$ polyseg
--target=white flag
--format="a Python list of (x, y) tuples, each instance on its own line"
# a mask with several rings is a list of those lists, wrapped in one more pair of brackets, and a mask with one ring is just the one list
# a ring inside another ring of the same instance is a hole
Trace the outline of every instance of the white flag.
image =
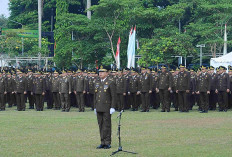
[(132, 42), (131, 40), (132, 43), (131, 48), (132, 53), (131, 62), (131, 67), (135, 68), (135, 54), (136, 40), (136, 26), (135, 26), (132, 37), (131, 38)]
[(132, 42), (131, 38), (133, 33), (133, 27), (132, 27), (129, 34), (129, 39), (128, 43), (127, 56), (128, 62), (127, 67), (130, 68), (131, 67), (131, 63), (132, 59), (131, 60), (132, 56), (131, 49), (131, 43), (132, 45), (131, 41)]

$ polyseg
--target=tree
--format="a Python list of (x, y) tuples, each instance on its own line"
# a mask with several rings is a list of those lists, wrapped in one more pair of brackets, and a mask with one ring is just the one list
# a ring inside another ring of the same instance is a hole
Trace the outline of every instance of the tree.
[(4, 15), (0, 15), (0, 28), (6, 28), (7, 24), (7, 19)]
[[(213, 57), (216, 57), (216, 52), (221, 53), (223, 47), (224, 41), (223, 37), (224, 33), (224, 24), (228, 24), (228, 30), (230, 31), (232, 27), (229, 24), (232, 20), (232, 15), (231, 17), (232, 9), (232, 2), (230, 1), (224, 0), (216, 1), (218, 0), (207, 1), (203, 1), (197, 0), (199, 1), (194, 1), (190, 3), (194, 8), (194, 15), (193, 15), (191, 23), (187, 26), (185, 27), (191, 32), (191, 36), (195, 37), (196, 39), (195, 43), (198, 44), (206, 44), (206, 51), (210, 52)], [(230, 41), (229, 39), (228, 44), (232, 44), (231, 39)], [(228, 38), (232, 37), (231, 36), (230, 34)]]

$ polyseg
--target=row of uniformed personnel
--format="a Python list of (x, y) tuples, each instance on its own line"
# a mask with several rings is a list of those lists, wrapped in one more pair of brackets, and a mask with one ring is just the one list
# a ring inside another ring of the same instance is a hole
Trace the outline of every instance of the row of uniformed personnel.
[[(174, 70), (168, 71), (166, 66), (163, 66), (160, 70), (144, 68), (143, 66), (139, 74), (137, 69), (128, 69), (118, 70), (114, 69), (109, 72), (109, 79), (112, 80), (115, 85), (116, 100), (116, 109), (120, 111), (131, 108), (133, 111), (137, 111), (140, 106), (143, 112), (149, 112), (149, 108), (152, 107), (157, 110), (161, 103), (161, 112), (169, 111), (172, 103), (176, 111), (187, 112), (197, 103), (201, 112), (208, 112), (208, 110), (215, 110), (217, 102), (219, 106), (219, 111), (225, 111), (232, 106), (231, 96), (232, 86), (232, 69), (230, 66), (227, 74), (225, 67), (220, 67), (216, 70), (212, 67), (209, 68), (203, 67), (196, 72), (192, 69), (188, 71), (181, 65), (180, 67)], [(44, 101), (46, 101), (48, 110), (52, 108), (68, 112), (71, 106), (78, 107), (80, 112), (85, 112), (85, 106), (94, 108), (94, 96), (96, 92), (96, 87), (95, 82), (99, 79), (98, 75), (95, 71), (77, 70), (76, 72), (70, 71), (64, 71), (61, 73), (55, 72), (57, 71), (44, 73), (31, 71), (33, 70), (28, 69), (27, 72), (21, 70), (4, 72), (0, 74), (0, 110), (4, 111), (7, 103), (11, 107), (17, 104), (17, 110), (24, 111), (27, 97), (29, 101), (29, 108), (33, 110), (35, 105), (37, 111), (43, 111), (44, 107)]]

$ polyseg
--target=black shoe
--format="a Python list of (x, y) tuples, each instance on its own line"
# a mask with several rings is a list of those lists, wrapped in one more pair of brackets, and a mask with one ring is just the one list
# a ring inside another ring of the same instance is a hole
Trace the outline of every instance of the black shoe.
[(97, 149), (102, 149), (106, 146), (101, 144), (100, 145), (95, 148)]
[(22, 111), (25, 111), (25, 109), (22, 109)]
[(69, 112), (69, 109), (64, 110), (67, 112)]
[(206, 113), (204, 110), (199, 113)]
[(61, 112), (65, 112), (65, 110), (63, 108)]
[(165, 112), (165, 110), (161, 110), (161, 112)]
[(178, 111), (178, 108), (175, 108), (175, 111)]
[(135, 109), (130, 110), (133, 111), (135, 111)]
[(167, 112), (170, 112), (170, 109), (168, 109)]
[(146, 110), (141, 110), (143, 111), (139, 111), (142, 112), (146, 112)]
[(106, 145), (105, 144), (104, 149), (110, 149), (111, 147), (111, 145)]
[(146, 112), (149, 112), (149, 110), (146, 110)]
[(227, 109), (222, 110), (225, 112), (227, 112)]
[(0, 109), (0, 111), (5, 111), (5, 109)]

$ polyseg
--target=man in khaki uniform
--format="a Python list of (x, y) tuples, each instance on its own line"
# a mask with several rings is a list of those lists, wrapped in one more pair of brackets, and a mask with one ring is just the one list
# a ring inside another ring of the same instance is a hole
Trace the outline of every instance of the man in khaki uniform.
[(126, 79), (123, 76), (122, 72), (119, 68), (117, 71), (118, 74), (116, 75), (118, 75), (116, 79), (116, 87), (117, 101), (117, 105), (118, 111), (124, 110), (125, 98), (126, 93), (124, 81)]
[(45, 79), (41, 76), (41, 72), (37, 72), (33, 81), (33, 90), (31, 94), (34, 95), (35, 99), (35, 104), (37, 112), (38, 111), (43, 111), (44, 107), (44, 97), (46, 88), (45, 85)]
[(12, 107), (14, 103), (13, 88), (14, 90), (13, 84), (14, 86), (14, 81), (10, 72), (8, 72), (7, 75), (6, 83), (6, 87), (7, 97), (8, 107)]
[(200, 99), (201, 109), (202, 109), (201, 113), (207, 113), (209, 108), (209, 98), (211, 83), (211, 77), (206, 71), (206, 67), (202, 66), (201, 68), (202, 70), (201, 74), (197, 77), (199, 77), (197, 86), (196, 91), (197, 91), (196, 94), (200, 95)]
[(173, 69), (174, 72), (172, 72), (173, 77), (172, 88), (172, 92), (173, 90), (172, 95), (172, 99), (173, 105), (175, 109), (175, 111), (178, 111), (179, 106), (178, 103), (179, 105), (178, 100), (178, 93), (176, 93), (177, 87), (177, 82), (178, 78), (179, 68), (176, 68), (175, 72)]
[(215, 68), (211, 66), (209, 72), (208, 72), (211, 76), (211, 85), (209, 99), (209, 110), (216, 110), (217, 96), (217, 94), (215, 92), (217, 83), (217, 79), (218, 77), (216, 73), (214, 72)]
[(129, 80), (129, 84), (128, 95), (129, 95), (131, 100), (130, 101), (132, 105), (132, 111), (138, 111), (138, 93), (139, 95), (138, 90), (139, 79), (136, 75), (137, 70), (135, 69), (131, 69), (131, 76)]
[(66, 112), (64, 111), (69, 112), (70, 110), (70, 105), (69, 100), (70, 102), (69, 96), (71, 93), (71, 86), (72, 84), (70, 80), (70, 77), (68, 77), (66, 71), (63, 71), (61, 76), (60, 79), (59, 88), (60, 98), (61, 102), (62, 112)]
[(144, 67), (141, 68), (142, 72), (141, 70), (142, 76), (141, 74), (138, 88), (138, 94), (141, 94), (142, 106), (142, 111), (140, 112), (149, 112), (150, 104), (150, 95), (152, 92), (152, 78), (151, 74), (147, 73), (147, 69)]
[(32, 91), (33, 93), (33, 79), (34, 79), (32, 70), (28, 69), (27, 78), (26, 76), (27, 82), (27, 95), (29, 102), (29, 109), (34, 109), (34, 105), (35, 101), (34, 95), (31, 94)]
[(51, 91), (53, 95), (54, 103), (54, 109), (56, 110), (60, 110), (61, 106), (59, 91), (59, 85), (60, 83), (59, 80), (60, 82), (59, 77), (59, 73), (56, 71), (54, 71), (53, 76), (51, 80)]
[(232, 67), (229, 67), (228, 72), (229, 70), (228, 75), (229, 73), (230, 83), (230, 87), (229, 100), (229, 107), (232, 108)]
[(94, 110), (95, 114), (97, 114), (97, 118), (100, 132), (101, 144), (96, 148), (99, 149), (103, 149), (101, 148), (107, 149), (111, 148), (111, 116), (115, 111), (116, 102), (115, 101), (115, 85), (113, 81), (108, 77), (108, 71), (111, 67), (101, 66), (99, 70), (99, 75), (100, 79), (97, 79), (95, 83)]
[(6, 91), (6, 81), (1, 72), (0, 74), (0, 111), (5, 111), (5, 106), (6, 108), (5, 104), (6, 106), (5, 101), (5, 96), (7, 92)]
[(94, 104), (93, 106), (94, 103), (93, 104), (94, 99), (94, 91), (95, 91), (94, 87), (95, 79), (97, 79), (93, 76), (97, 73), (93, 70), (90, 72), (88, 87), (89, 87), (87, 92), (89, 104), (91, 107), (93, 111), (94, 107)]
[(188, 102), (187, 97), (189, 96), (187, 96), (190, 92), (190, 76), (189, 72), (185, 71), (185, 67), (182, 65), (180, 65), (180, 72), (178, 73), (177, 86), (176, 93), (178, 93), (178, 97), (179, 111), (182, 112), (188, 112), (189, 110)]
[(228, 94), (230, 91), (230, 82), (229, 75), (226, 73), (225, 72), (226, 68), (223, 66), (222, 65), (219, 69), (219, 71), (217, 83), (216, 92), (218, 95), (218, 101), (219, 107), (219, 111), (222, 111), (227, 112), (228, 104)]
[(162, 107), (161, 113), (162, 112), (166, 112), (164, 111), (170, 112), (170, 93), (172, 85), (172, 75), (168, 70), (167, 72), (167, 68), (166, 66), (162, 66), (161, 69), (162, 72), (159, 74), (157, 88), (157, 92), (159, 92), (160, 100)]
[(25, 94), (27, 94), (27, 82), (25, 77), (23, 77), (23, 73), (20, 71), (17, 72), (18, 76), (16, 76), (15, 80), (14, 91), (16, 94), (17, 110), (20, 111), (25, 111), (26, 106), (25, 103)]
[(74, 85), (74, 92), (76, 95), (77, 104), (79, 108), (79, 112), (84, 112), (85, 110), (85, 103), (84, 94), (86, 94), (86, 83), (85, 78), (82, 74), (82, 70), (80, 69), (79, 68), (77, 72), (78, 76), (76, 78)]
[(158, 78), (157, 69), (152, 69), (151, 73), (152, 75), (152, 92), (150, 96), (150, 101), (151, 105), (153, 108), (154, 109), (158, 109), (159, 105), (158, 102), (159, 102), (157, 98), (158, 98), (158, 94), (156, 92)]

